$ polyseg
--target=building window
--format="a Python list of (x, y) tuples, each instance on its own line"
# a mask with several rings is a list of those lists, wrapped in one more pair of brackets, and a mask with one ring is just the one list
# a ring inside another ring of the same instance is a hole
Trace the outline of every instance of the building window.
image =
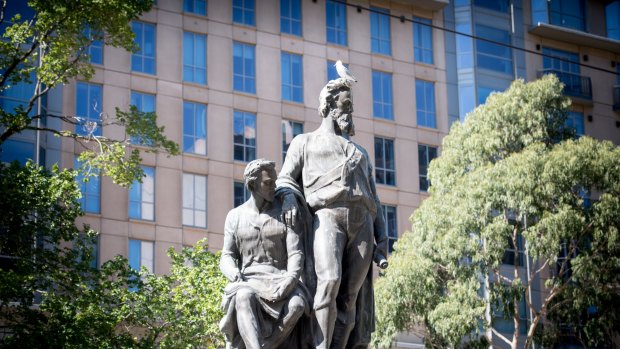
[(478, 86), (477, 90), (478, 98), (478, 105), (480, 105), (485, 104), (487, 99), (491, 93), (498, 91), (497, 89), (482, 86)]
[[(100, 184), (100, 178), (98, 170), (95, 169), (95, 175), (85, 177), (83, 173), (80, 172), (76, 177), (76, 181), (82, 196), (79, 201), (82, 209), (84, 212), (98, 214), (100, 213), (100, 199), (101, 195)], [(81, 166), (80, 161), (76, 158), (74, 161), (74, 169), (78, 170)]]
[(398, 237), (397, 226), (397, 211), (395, 206), (381, 205), (382, 211), (384, 218), (386, 231), (385, 232), (388, 239), (388, 252), (391, 253), (393, 252), (393, 244), (397, 241)]
[(235, 91), (239, 91), (254, 94), (256, 93), (255, 84), (255, 46), (253, 45), (234, 42), (233, 45), (233, 87)]
[(203, 104), (190, 102), (184, 102), (183, 117), (183, 151), (187, 153), (191, 153), (203, 155), (207, 155), (207, 106)]
[[(482, 40), (476, 40), (476, 53), (477, 65), (482, 68), (491, 70), (507, 74), (513, 74), (512, 53), (511, 48)], [(475, 26), (476, 33), (479, 37), (509, 45), (511, 44), (511, 39), (510, 34), (508, 31), (477, 24)]]
[(433, 54), (432, 31), (432, 20), (426, 18), (414, 17), (413, 31), (414, 39), (414, 60), (422, 63), (433, 64)]
[(419, 144), (418, 147), (418, 153), (419, 175), (419, 183), (420, 191), (424, 192), (428, 191), (430, 185), (430, 181), (428, 179), (428, 167), (431, 161), (437, 157), (437, 148), (431, 146)]
[(607, 37), (616, 40), (620, 40), (620, 0), (616, 0), (608, 4), (605, 9), (606, 13), (605, 17), (606, 23), (606, 27)]
[(83, 82), (77, 82), (76, 99), (76, 114), (78, 122), (76, 126), (76, 134), (84, 136), (102, 136), (100, 116), (102, 111), (102, 86), (100, 85)]
[[(131, 99), (130, 104), (136, 107), (140, 112), (147, 113), (155, 112), (155, 95), (133, 91), (131, 91)], [(150, 145), (151, 141), (145, 138), (137, 136), (131, 136), (131, 144), (142, 145)]]
[(326, 41), (329, 43), (343, 46), (347, 46), (347, 23), (346, 4), (329, 0), (326, 0)]
[(256, 159), (256, 115), (250, 112), (234, 111), (234, 160), (248, 162)]
[(392, 97), (392, 74), (373, 70), (372, 75), (373, 110), (373, 114), (375, 117), (393, 120)]
[[(154, 243), (149, 241), (143, 241), (139, 240), (129, 239), (129, 250), (128, 256), (129, 266), (133, 269), (139, 271), (141, 267), (145, 267), (148, 271), (153, 272), (154, 268)], [(133, 287), (129, 289), (132, 291), (137, 291), (137, 287)]]
[(376, 184), (395, 185), (395, 172), (394, 149), (394, 141), (389, 139), (375, 137), (375, 170)]
[(303, 101), (303, 71), (302, 56), (300, 55), (284, 52), (282, 52), (281, 57), (282, 81), (282, 99), (302, 103)]
[(564, 125), (568, 128), (572, 128), (575, 132), (575, 136), (578, 138), (584, 135), (585, 133), (584, 121), (584, 117), (583, 113), (579, 112), (572, 111), (568, 113), (567, 118)]
[[(335, 65), (335, 61), (332, 61), (328, 60), (327, 63), (327, 81), (329, 81), (334, 80), (339, 78), (339, 76), (336, 70)], [(347, 66), (348, 67), (349, 66), (345, 64), (345, 66)]]
[(183, 225), (204, 228), (207, 226), (207, 176), (183, 173), (183, 207), (182, 209)]
[(389, 11), (390, 10), (376, 7), (371, 7), (370, 18), (371, 48), (371, 52), (387, 55), (391, 55), (390, 23)]
[[(522, 235), (518, 234), (517, 237), (517, 247), (516, 249), (511, 237), (507, 237), (508, 243), (508, 248), (505, 249), (504, 254), (502, 260), (502, 264), (512, 265), (514, 266), (516, 261), (517, 266), (524, 266), (524, 243)], [(515, 257), (517, 258), (515, 262)], [(517, 255), (514, 254), (517, 253)]]
[(284, 33), (300, 36), (302, 35), (301, 16), (301, 0), (280, 0), (280, 24), (281, 32)]
[(132, 24), (132, 29), (135, 35), (134, 40), (135, 45), (139, 48), (138, 52), (132, 54), (131, 62), (132, 66), (132, 71), (140, 72), (150, 74), (155, 74), (156, 70), (156, 34), (155, 25), (142, 22), (133, 21)]
[(508, 12), (510, 7), (509, 2), (509, 0), (474, 0), (474, 5), (496, 11), (501, 12), (507, 13)]
[(206, 0), (184, 0), (183, 9), (186, 12), (204, 16), (206, 16)]
[(434, 91), (434, 83), (432, 82), (416, 79), (416, 113), (418, 125), (431, 128), (436, 128), (435, 96)]
[(569, 1), (561, 0), (549, 0), (548, 3), (550, 15), (550, 20), (551, 24), (583, 31), (585, 30), (585, 0), (573, 0)]
[(155, 169), (151, 167), (142, 166), (145, 175), (142, 179), (142, 182), (136, 181), (133, 182), (129, 190), (129, 218), (153, 221), (154, 219), (155, 193)]
[(293, 138), (298, 135), (303, 133), (303, 123), (294, 121), (282, 120), (281, 124), (282, 134), (282, 157), (284, 161), (287, 151)]
[(17, 160), (23, 167), (28, 159), (34, 159), (34, 155), (35, 149), (34, 144), (30, 142), (8, 139), (3, 142), (0, 152), (0, 162), (6, 163), (10, 163)]
[(206, 35), (189, 32), (183, 32), (183, 80), (200, 84), (207, 84), (206, 56)]
[[(493, 318), (492, 320), (493, 328), (498, 331), (504, 333), (514, 333), (514, 321), (512, 317), (509, 312), (504, 311), (503, 304), (495, 304), (492, 306), (493, 310)], [(528, 330), (527, 309), (525, 298), (525, 294), (522, 292), (519, 302), (519, 334), (526, 335)]]
[(89, 38), (91, 42), (86, 52), (89, 57), (90, 63), (97, 64), (103, 64), (103, 43), (101, 39), (94, 39), (101, 36), (94, 32), (87, 26), (84, 30), (84, 35)]
[(251, 26), (255, 26), (255, 4), (254, 0), (233, 0), (233, 22), (236, 23)]
[(546, 47), (543, 47), (543, 63), (544, 73), (554, 73), (564, 85), (564, 93), (568, 95), (592, 99), (590, 80), (582, 77), (580, 74), (579, 54)]
[(237, 207), (241, 205), (249, 199), (251, 194), (249, 190), (248, 191), (244, 183), (245, 182), (240, 182), (236, 181), (234, 183), (234, 207)]

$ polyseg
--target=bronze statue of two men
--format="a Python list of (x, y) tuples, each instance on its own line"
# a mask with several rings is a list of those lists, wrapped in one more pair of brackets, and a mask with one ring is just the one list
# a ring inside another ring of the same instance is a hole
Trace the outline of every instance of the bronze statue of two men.
[(223, 305), (226, 315), (219, 324), (227, 339), (227, 348), (311, 348), (334, 349), (367, 347), (374, 327), (374, 302), (372, 288), (372, 261), (382, 262), (384, 268), (388, 241), (385, 235), (384, 221), (376, 191), (372, 167), (366, 150), (349, 139), (353, 135), (351, 81), (345, 77), (330, 81), (321, 91), (319, 113), (323, 120), (318, 130), (295, 137), (290, 144), (282, 169), (277, 177), (274, 162), (261, 159), (249, 162), (244, 174), (246, 185), (252, 196), (246, 203), (230, 211), (226, 219), (224, 246), (222, 251), (221, 270), (230, 281), (225, 291)]

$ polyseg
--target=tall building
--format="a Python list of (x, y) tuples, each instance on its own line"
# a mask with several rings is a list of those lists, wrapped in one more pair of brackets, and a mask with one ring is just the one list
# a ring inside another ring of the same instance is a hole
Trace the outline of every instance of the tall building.
[[(104, 177), (82, 184), (84, 216), (82, 220), (101, 233), (97, 247), (99, 264), (119, 254), (128, 257), (133, 267), (145, 266), (158, 274), (169, 271), (167, 248), (188, 246), (205, 237), (214, 251), (222, 247), (224, 223), (227, 212), (248, 197), (243, 185), (243, 170), (248, 161), (257, 158), (273, 159), (280, 169), (289, 143), (295, 135), (318, 128), (318, 94), (327, 81), (337, 76), (332, 64), (342, 59), (359, 81), (353, 88), (356, 130), (355, 141), (365, 147), (374, 163), (378, 191), (391, 242), (410, 227), (408, 218), (426, 196), (428, 163), (440, 153), (441, 142), (451, 123), (461, 121), (493, 91), (504, 91), (516, 77), (530, 81), (553, 71), (566, 84), (565, 93), (574, 100), (569, 120), (579, 133), (620, 143), (620, 77), (605, 71), (620, 71), (620, 1), (598, 0), (351, 0), (347, 2), (324, 0), (158, 0), (150, 11), (131, 24), (141, 51), (133, 54), (120, 49), (95, 45), (89, 49), (96, 75), (89, 81), (76, 81), (52, 90), (42, 102), (42, 110), (92, 120), (134, 105), (143, 111), (155, 111), (167, 137), (181, 145), (182, 155), (143, 154), (146, 178), (129, 189), (119, 187)], [(83, 145), (45, 135), (37, 142), (34, 133), (25, 132), (4, 143), (0, 161), (34, 159), (39, 144), (39, 163), (73, 168)], [(1, 92), (0, 103), (7, 109), (28, 99), (33, 86), (25, 85)], [(115, 126), (94, 131), (111, 138), (124, 139), (124, 130)], [(397, 344), (402, 347), (420, 347), (420, 341), (403, 335)], [(29, 12), (24, 6), (10, 11)], [(62, 127), (55, 120), (48, 127)], [(520, 253), (518, 245), (511, 253)]]

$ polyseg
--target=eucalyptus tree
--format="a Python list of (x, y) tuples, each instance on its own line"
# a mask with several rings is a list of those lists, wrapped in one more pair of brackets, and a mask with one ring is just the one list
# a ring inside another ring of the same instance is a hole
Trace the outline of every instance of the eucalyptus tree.
[[(620, 281), (620, 149), (611, 143), (586, 137), (576, 138), (571, 128), (564, 126), (570, 102), (562, 93), (563, 87), (555, 76), (550, 75), (529, 83), (516, 80), (506, 92), (491, 94), (486, 103), (470, 113), (463, 124), (455, 124), (443, 141), (441, 156), (432, 162), (429, 169), (430, 195), (412, 215), (412, 229), (397, 242), (387, 272), (376, 282), (378, 323), (374, 344), (386, 348), (398, 332), (408, 330), (423, 336), (428, 347), (486, 347), (494, 337), (513, 348), (530, 346), (532, 342), (548, 344), (557, 342), (562, 335), (560, 324), (573, 326), (575, 337), (590, 345), (602, 345), (618, 333)], [(507, 325), (502, 332), (493, 327), (500, 322)]]

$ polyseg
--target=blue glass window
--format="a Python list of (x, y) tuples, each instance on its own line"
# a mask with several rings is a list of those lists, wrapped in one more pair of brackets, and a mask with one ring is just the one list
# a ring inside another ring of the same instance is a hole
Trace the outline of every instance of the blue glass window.
[(255, 26), (255, 4), (254, 0), (233, 0), (233, 22), (250, 26)]
[(281, 124), (282, 134), (282, 157), (284, 161), (286, 153), (294, 137), (303, 133), (303, 123), (299, 122), (286, 120), (282, 120)]
[(183, 32), (183, 80), (200, 84), (207, 84), (206, 58), (206, 35), (189, 32)]
[(183, 151), (187, 153), (192, 153), (206, 155), (207, 153), (207, 106), (203, 104), (188, 102), (184, 102), (183, 117)]
[(478, 105), (481, 105), (485, 103), (489, 95), (493, 92), (498, 91), (495, 89), (482, 86), (477, 87), (478, 99)]
[[(139, 111), (146, 113), (155, 112), (155, 95), (133, 91), (131, 91), (131, 99), (130, 104), (136, 106)], [(134, 144), (143, 145), (149, 145), (151, 144), (150, 140), (137, 137), (132, 137), (130, 141)]]
[(90, 58), (90, 62), (94, 64), (103, 64), (103, 42), (100, 40), (95, 40), (93, 37), (97, 36), (96, 33), (92, 32), (88, 26), (84, 31), (84, 35), (92, 39), (92, 41), (86, 52)]
[(183, 6), (183, 10), (186, 12), (204, 16), (206, 16), (206, 0), (184, 0)]
[(145, 175), (142, 179), (142, 182), (135, 180), (132, 184), (129, 190), (129, 218), (154, 221), (155, 191), (155, 169), (151, 167), (142, 166)]
[(233, 87), (235, 91), (239, 91), (254, 94), (256, 93), (255, 84), (255, 46), (253, 45), (234, 42), (233, 45)]
[(390, 139), (375, 137), (375, 173), (376, 183), (390, 185), (395, 185), (395, 172), (394, 149), (394, 141)]
[(370, 18), (371, 48), (371, 53), (378, 53), (386, 55), (391, 55), (390, 22), (389, 10), (376, 7), (371, 7)]
[(579, 137), (583, 136), (585, 134), (584, 117), (583, 113), (579, 112), (572, 111), (568, 113), (567, 118), (565, 122), (565, 126), (574, 130), (576, 136)]
[(606, 13), (605, 17), (606, 21), (606, 25), (607, 37), (616, 40), (620, 40), (620, 0), (616, 0), (607, 5), (605, 9)]
[[(327, 63), (327, 80), (329, 81), (334, 80), (339, 78), (339, 76), (336, 70), (335, 66), (335, 62), (333, 61), (328, 60)], [(346, 63), (345, 66), (347, 66)]]
[(131, 65), (132, 63), (132, 71), (140, 72), (150, 74), (156, 74), (156, 30), (155, 25), (142, 22), (133, 21), (132, 24), (132, 29), (134, 33), (134, 43), (139, 47), (139, 51), (132, 54)]
[[(128, 250), (128, 258), (129, 266), (135, 270), (140, 270), (143, 266), (152, 273), (154, 269), (154, 243), (149, 241), (143, 241), (139, 240), (129, 239)], [(133, 291), (137, 291), (137, 287), (133, 287), (129, 290)]]
[(419, 175), (419, 184), (421, 192), (426, 192), (430, 186), (430, 182), (428, 179), (428, 167), (431, 161), (437, 157), (437, 148), (431, 146), (420, 144), (418, 146), (418, 153)]
[(256, 115), (250, 112), (234, 111), (234, 160), (248, 162), (256, 159)]
[[(86, 177), (80, 172), (76, 178), (76, 181), (81, 193), (82, 197), (79, 201), (82, 209), (85, 212), (98, 214), (100, 211), (100, 199), (101, 195), (100, 184), (100, 177), (98, 171), (95, 172), (95, 176), (90, 176)], [(77, 170), (82, 165), (76, 157), (74, 164), (74, 168)]]
[(544, 69), (556, 70), (562, 72), (578, 75), (580, 74), (579, 57), (578, 53), (574, 53), (547, 47), (543, 47), (543, 65)]
[(550, 19), (550, 23), (556, 25), (583, 31), (585, 30), (585, 0), (573, 0), (569, 1), (563, 0), (550, 0), (548, 2)]
[(30, 142), (8, 139), (2, 143), (0, 150), (0, 162), (9, 163), (16, 161), (23, 166), (29, 158), (30, 159), (34, 160), (35, 145)]
[(426, 18), (414, 17), (413, 31), (414, 35), (414, 61), (430, 64), (433, 64), (433, 53), (432, 30), (431, 23), (432, 25), (432, 20)]
[(343, 46), (347, 46), (347, 23), (346, 4), (329, 0), (326, 0), (326, 41), (329, 43)]
[(509, 2), (509, 0), (474, 0), (474, 4), (477, 6), (482, 7), (496, 11), (507, 13), (508, 12), (510, 7)]
[(100, 85), (78, 81), (76, 85), (76, 115), (78, 118), (78, 125), (76, 125), (76, 132), (78, 135), (87, 136), (91, 135), (96, 136), (101, 136), (101, 122), (100, 117), (102, 110), (102, 86)]
[[(512, 48), (481, 40), (476, 40), (476, 53), (477, 65), (482, 68), (491, 70), (507, 74), (513, 74), (512, 53)], [(508, 31), (477, 24), (475, 27), (476, 33), (479, 37), (510, 45), (511, 41), (510, 33)]]
[(393, 252), (393, 244), (397, 241), (398, 237), (397, 224), (397, 212), (395, 206), (385, 205), (381, 205), (382, 213), (384, 217), (385, 227), (385, 233), (388, 238), (388, 252), (391, 253)]
[(204, 228), (207, 226), (207, 177), (202, 175), (183, 173), (183, 205), (182, 209), (183, 225)]
[(374, 71), (372, 73), (373, 108), (373, 114), (375, 117), (393, 120), (392, 97), (392, 75), (389, 73)]
[(303, 35), (302, 34), (301, 11), (301, 0), (280, 0), (280, 24), (281, 32), (299, 36)]
[(431, 128), (436, 128), (435, 96), (434, 89), (434, 83), (432, 82), (416, 79), (416, 113), (418, 125)]
[(234, 184), (234, 207), (238, 207), (249, 199), (251, 194), (247, 189), (245, 186), (244, 182), (239, 182), (235, 181)]
[(303, 101), (303, 73), (302, 56), (300, 55), (284, 52), (282, 52), (281, 57), (282, 81), (282, 99), (302, 103)]

